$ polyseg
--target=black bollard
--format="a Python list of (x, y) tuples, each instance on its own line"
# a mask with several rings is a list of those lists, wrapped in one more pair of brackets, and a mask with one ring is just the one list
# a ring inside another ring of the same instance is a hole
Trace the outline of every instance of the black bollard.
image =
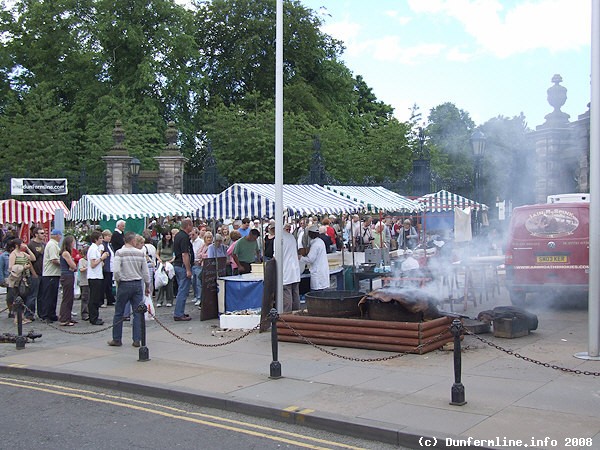
[[(150, 360), (149, 355), (149, 350), (146, 345), (146, 330), (145, 319), (144, 315), (148, 310), (146, 305), (143, 303), (137, 306), (137, 312), (140, 313), (141, 319), (141, 329), (140, 327), (141, 335), (141, 345), (139, 349), (139, 357), (138, 361), (145, 362)], [(133, 319), (135, 322), (135, 315)]]
[(281, 378), (281, 365), (278, 359), (278, 344), (277, 323), (279, 316), (277, 310), (273, 308), (269, 311), (269, 316), (271, 319), (271, 336), (272, 350), (273, 360), (270, 365), (270, 374), (269, 378), (273, 379), (277, 379)]
[(454, 319), (451, 326), (451, 331), (454, 337), (454, 369), (455, 381), (451, 390), (451, 405), (461, 406), (466, 404), (464, 387), (461, 381), (461, 343), (460, 339), (463, 327), (462, 322), (458, 319)]
[(15, 300), (13, 305), (16, 309), (17, 326), (16, 347), (17, 350), (24, 349), (26, 342), (26, 338), (23, 334), (22, 324), (24, 303), (22, 298), (19, 295)]

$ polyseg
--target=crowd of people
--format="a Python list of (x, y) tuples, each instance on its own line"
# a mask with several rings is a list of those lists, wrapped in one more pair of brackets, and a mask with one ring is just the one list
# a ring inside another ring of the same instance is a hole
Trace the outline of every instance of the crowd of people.
[[(203, 260), (210, 258), (223, 258), (226, 276), (251, 273), (253, 263), (268, 261), (275, 257), (275, 221), (271, 219), (240, 219), (209, 223), (185, 219), (153, 220), (141, 235), (125, 231), (126, 221), (118, 220), (114, 230), (89, 229), (85, 240), (81, 242), (57, 229), (52, 230), (47, 240), (43, 228), (33, 227), (29, 244), (25, 244), (16, 236), (16, 227), (10, 226), (2, 230), (2, 247), (0, 255), (0, 283), (8, 288), (6, 300), (10, 318), (14, 317), (14, 301), (19, 292), (10, 275), (20, 270), (27, 278), (24, 321), (29, 322), (38, 319), (51, 323), (57, 322), (62, 326), (75, 326), (73, 307), (76, 290), (81, 300), (80, 319), (94, 325), (104, 325), (104, 320), (100, 317), (101, 307), (115, 306), (113, 323), (120, 324), (133, 313), (133, 342), (139, 344), (139, 318), (136, 309), (146, 295), (154, 295), (157, 307), (173, 307), (173, 321), (190, 321), (190, 315), (185, 312), (186, 301), (191, 288), (195, 306), (201, 306)], [(389, 216), (380, 221), (369, 216), (330, 216), (321, 218), (309, 217), (284, 223), (283, 254), (284, 311), (299, 309), (299, 283), (301, 274), (305, 269), (311, 272), (311, 291), (330, 288), (327, 254), (345, 249), (363, 251), (367, 248), (415, 248), (420, 237), (411, 221)], [(154, 280), (156, 271), (165, 271), (168, 282), (155, 289)], [(122, 325), (115, 327), (111, 346), (121, 342)], [(62, 302), (58, 305), (59, 289), (62, 289)]]

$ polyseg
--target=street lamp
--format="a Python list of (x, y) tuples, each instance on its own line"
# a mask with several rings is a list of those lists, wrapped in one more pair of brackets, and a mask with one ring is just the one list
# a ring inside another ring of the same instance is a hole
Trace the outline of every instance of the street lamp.
[(482, 206), (481, 183), (481, 174), (482, 164), (486, 143), (486, 138), (483, 132), (479, 130), (475, 130), (470, 137), (470, 141), (474, 156), (474, 182), (475, 200), (480, 206), (476, 209), (475, 226), (475, 234), (479, 234), (480, 230), (480, 223), (479, 210)]
[(430, 193), (431, 181), (431, 174), (429, 153), (424, 146), (426, 139), (425, 133), (423, 128), (419, 128), (419, 130), (417, 138), (419, 142), (419, 150), (417, 154), (417, 158), (413, 159), (413, 195), (420, 196)]
[(129, 164), (129, 173), (132, 179), (132, 193), (137, 195), (138, 191), (138, 179), (140, 171), (141, 164), (140, 160), (135, 157), (133, 157)]

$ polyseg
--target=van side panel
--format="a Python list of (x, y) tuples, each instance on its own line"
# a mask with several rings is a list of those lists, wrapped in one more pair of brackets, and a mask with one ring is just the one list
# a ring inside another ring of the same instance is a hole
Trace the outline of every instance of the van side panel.
[(564, 288), (580, 290), (588, 290), (589, 268), (589, 203), (561, 203), (555, 204), (532, 205), (514, 208), (507, 242), (506, 253), (507, 281), (508, 287), (514, 291), (531, 292), (545, 288)]

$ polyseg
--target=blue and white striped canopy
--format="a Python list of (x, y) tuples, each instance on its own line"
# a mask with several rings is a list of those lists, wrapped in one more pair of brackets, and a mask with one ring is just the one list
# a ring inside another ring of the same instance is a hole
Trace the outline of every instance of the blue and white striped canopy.
[[(234, 184), (201, 208), (200, 217), (207, 219), (216, 219), (254, 217), (273, 217), (275, 213), (275, 184)], [(290, 215), (313, 215), (350, 213), (363, 209), (359, 203), (340, 196), (318, 185), (283, 185), (283, 209)]]
[(70, 213), (69, 220), (77, 221), (84, 220), (101, 220), (156, 217), (173, 216), (193, 216), (195, 212), (194, 208), (184, 203), (171, 194), (162, 193), (160, 194), (126, 194), (104, 195), (84, 195), (73, 207)]
[(445, 190), (441, 190), (435, 193), (431, 193), (415, 199), (423, 205), (426, 212), (436, 212), (451, 211), (457, 208), (464, 209), (468, 207), (476, 209), (488, 210), (487, 205), (479, 203), (465, 197), (450, 192)]
[(203, 206), (215, 198), (216, 194), (174, 194), (177, 199), (193, 208), (196, 217), (199, 217), (200, 210), (202, 206)]
[(365, 212), (377, 213), (381, 211), (390, 212), (395, 212), (412, 213), (421, 211), (424, 208), (417, 202), (380, 186), (339, 186), (327, 185), (326, 188), (344, 197), (362, 204)]

